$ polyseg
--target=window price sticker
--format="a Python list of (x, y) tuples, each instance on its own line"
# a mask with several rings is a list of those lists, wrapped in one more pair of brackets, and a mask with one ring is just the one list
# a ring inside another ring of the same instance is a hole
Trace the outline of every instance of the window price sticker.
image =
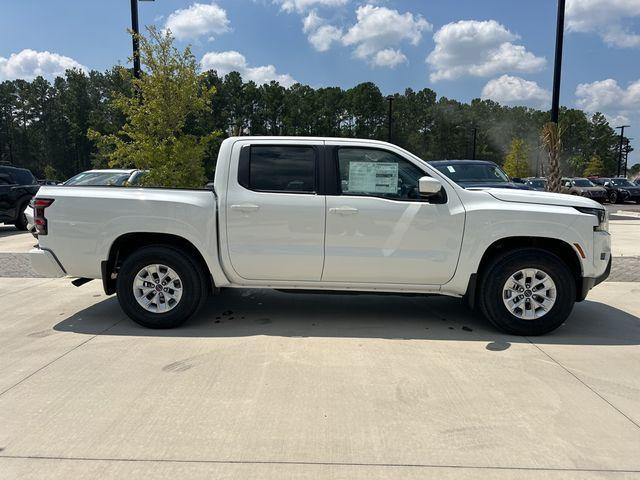
[(396, 194), (398, 191), (398, 163), (370, 162), (350, 162), (349, 167), (349, 173), (348, 192), (358, 192)]

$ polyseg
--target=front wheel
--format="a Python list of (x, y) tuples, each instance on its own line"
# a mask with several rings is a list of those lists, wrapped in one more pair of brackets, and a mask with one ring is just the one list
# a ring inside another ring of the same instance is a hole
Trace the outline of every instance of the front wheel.
[(479, 306), (484, 315), (494, 326), (509, 334), (534, 336), (548, 333), (559, 327), (567, 318), (571, 312), (576, 298), (575, 280), (568, 266), (556, 255), (546, 250), (532, 248), (515, 250), (495, 259), (489, 266), (482, 278), (479, 295)]
[(162, 246), (149, 246), (136, 251), (125, 260), (118, 274), (117, 281), (117, 297), (124, 312), (137, 323), (145, 327), (160, 329), (177, 327), (194, 315), (202, 303), (206, 292), (203, 277), (197, 265), (191, 257), (179, 250)]
[(617, 204), (619, 201), (619, 196), (617, 192), (614, 191), (609, 194), (609, 200), (611, 204)]

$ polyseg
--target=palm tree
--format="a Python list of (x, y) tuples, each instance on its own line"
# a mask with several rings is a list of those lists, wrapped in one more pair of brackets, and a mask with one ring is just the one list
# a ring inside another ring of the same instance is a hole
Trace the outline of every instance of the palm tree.
[(560, 193), (561, 179), (559, 160), (562, 143), (561, 138), (562, 133), (557, 123), (549, 122), (544, 125), (542, 130), (541, 139), (544, 147), (547, 151), (549, 158), (549, 171), (547, 187), (548, 191), (556, 193)]

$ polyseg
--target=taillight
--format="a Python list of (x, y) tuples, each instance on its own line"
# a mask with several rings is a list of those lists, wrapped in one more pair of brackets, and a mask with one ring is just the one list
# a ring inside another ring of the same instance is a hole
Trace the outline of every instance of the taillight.
[(38, 235), (47, 235), (48, 229), (47, 220), (45, 216), (45, 209), (51, 205), (55, 199), (35, 198), (33, 202), (34, 214), (34, 224), (36, 228)]

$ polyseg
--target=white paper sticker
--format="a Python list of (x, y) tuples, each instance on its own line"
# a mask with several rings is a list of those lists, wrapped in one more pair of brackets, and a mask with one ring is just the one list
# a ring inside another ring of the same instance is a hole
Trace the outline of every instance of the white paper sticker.
[(447, 167), (449, 171), (449, 172), (454, 173), (455, 173), (455, 170), (453, 166), (449, 166)]
[(353, 193), (361, 192), (372, 193), (378, 193), (397, 194), (398, 188), (398, 163), (368, 162), (349, 162), (349, 171), (348, 192)]

